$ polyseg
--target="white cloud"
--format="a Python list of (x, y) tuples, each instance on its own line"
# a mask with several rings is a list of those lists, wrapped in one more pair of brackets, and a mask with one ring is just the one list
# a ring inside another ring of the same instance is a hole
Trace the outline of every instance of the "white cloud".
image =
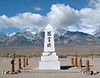
[(53, 24), (53, 26), (58, 28), (59, 27), (66, 27), (71, 26), (79, 22), (80, 18), (80, 15), (77, 10), (75, 10), (68, 5), (66, 6), (63, 4), (57, 4), (55, 5), (56, 4), (52, 5), (51, 10), (47, 15), (48, 21), (52, 26)]
[(90, 0), (89, 5), (90, 7), (96, 9), (100, 9), (100, 0)]
[[(44, 27), (49, 23), (56, 28), (68, 28), (69, 30), (86, 32), (87, 33), (93, 34), (94, 31), (100, 30), (100, 18), (99, 20), (100, 16), (100, 1), (98, 0), (91, 0), (89, 4), (89, 7), (83, 8), (80, 10), (76, 10), (72, 8), (68, 5), (60, 4), (53, 4), (51, 7), (51, 11), (44, 16), (39, 14), (29, 13), (31, 12), (21, 13), (17, 15), (12, 17), (8, 17), (5, 15), (0, 16), (0, 26), (5, 27), (17, 27), (23, 29), (30, 29), (39, 28), (39, 29)], [(78, 24), (80, 25), (80, 29), (79, 29), (74, 25)]]
[(98, 30), (100, 30), (100, 18), (99, 20), (100, 16), (100, 1), (98, 0), (91, 0), (90, 4), (91, 2), (93, 5), (94, 3), (93, 8), (84, 8), (80, 10), (81, 14), (82, 14), (81, 23), (83, 25), (89, 28), (87, 29), (85, 30), (89, 30), (87, 31), (90, 32), (92, 35), (93, 33), (94, 32)]
[(36, 11), (41, 11), (43, 9), (39, 6), (37, 6), (33, 9)]
[(90, 0), (89, 7), (85, 8), (83, 8), (79, 11), (81, 15), (80, 24), (79, 22), (80, 26), (80, 29), (78, 29), (78, 28), (74, 26), (70, 27), (67, 28), (74, 31), (80, 31), (91, 34), (96, 34), (93, 32), (100, 31), (100, 18), (99, 20), (100, 16), (100, 0)]
[(37, 28), (45, 26), (46, 22), (45, 24), (45, 17), (40, 15), (41, 14), (33, 14), (29, 12), (25, 12), (27, 13), (22, 13), (16, 16), (10, 17), (8, 17), (4, 15), (0, 16), (0, 24), (7, 27), (12, 27), (25, 28), (30, 28), (31, 29), (35, 27), (39, 27)]
[(1, 24), (6, 27), (13, 27), (11, 26), (22, 28), (26, 28), (30, 29), (35, 28), (40, 28), (45, 26), (49, 23), (55, 27), (55, 28), (62, 27), (66, 27), (71, 26), (77, 23), (78, 21), (79, 23), (80, 17), (80, 16), (77, 10), (75, 10), (69, 6), (68, 5), (66, 6), (63, 4), (53, 4), (51, 8), (51, 11), (45, 16), (43, 16), (39, 14), (34, 14), (33, 12), (33, 14), (29, 12), (23, 13), (21, 13), (17, 15), (12, 17), (8, 17), (5, 15), (0, 16), (0, 24)]
[(67, 29), (67, 30), (72, 31), (77, 31), (86, 33), (91, 34), (93, 35), (94, 33), (94, 29), (90, 28), (91, 26), (90, 27), (88, 26), (79, 25), (79, 27), (75, 26), (69, 26)]
[(100, 10), (96, 10), (88, 8), (84, 8), (86, 9), (82, 9), (80, 12), (82, 13), (83, 17), (81, 20), (82, 22), (82, 24), (88, 25), (92, 25), (94, 29), (94, 27), (100, 25), (100, 18), (99, 20), (100, 16), (99, 13), (100, 15)]

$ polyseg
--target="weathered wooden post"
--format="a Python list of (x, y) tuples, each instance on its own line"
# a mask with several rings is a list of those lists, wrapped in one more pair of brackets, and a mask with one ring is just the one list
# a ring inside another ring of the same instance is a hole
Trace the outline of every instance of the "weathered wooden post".
[(86, 72), (90, 71), (89, 62), (89, 60), (86, 60), (85, 67), (85, 72)]
[(28, 58), (26, 58), (26, 64), (28, 67)]
[(79, 64), (77, 64), (80, 69), (82, 66), (82, 59), (80, 58), (78, 58), (78, 62), (77, 63)]
[(92, 55), (92, 61), (94, 57), (93, 51), (92, 53), (91, 57)]
[(21, 58), (19, 58), (19, 69), (22, 69), (21, 64)]
[(26, 67), (25, 62), (25, 56), (23, 59), (23, 67)]
[(13, 58), (15, 59), (16, 58), (16, 54), (14, 52)]
[(71, 61), (72, 66), (74, 66), (74, 58), (72, 56)]
[(12, 66), (11, 71), (12, 75), (15, 71), (15, 62), (13, 61), (15, 61), (14, 57), (11, 62), (11, 66)]
[(77, 57), (75, 57), (74, 60), (74, 67), (77, 67)]

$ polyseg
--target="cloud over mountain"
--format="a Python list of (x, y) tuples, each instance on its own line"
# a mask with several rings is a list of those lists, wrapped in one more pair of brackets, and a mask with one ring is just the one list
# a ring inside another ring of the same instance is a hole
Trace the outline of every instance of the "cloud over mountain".
[[(92, 33), (96, 31), (96, 30), (100, 30), (100, 18), (99, 20), (100, 16), (100, 1), (98, 0), (91, 0), (90, 4), (92, 4), (90, 7), (92, 8), (84, 8), (80, 10), (81, 14), (82, 14), (81, 23), (83, 25), (87, 27), (89, 28), (85, 30), (87, 30), (92, 32)], [(94, 5), (93, 6), (93, 4), (94, 4)]]
[(79, 22), (80, 18), (80, 16), (77, 10), (75, 10), (68, 5), (66, 6), (63, 4), (55, 4), (57, 5), (52, 5), (51, 10), (47, 15), (48, 21), (50, 24), (56, 27), (61, 27), (64, 26), (62, 27), (72, 26), (77, 23)]
[(5, 15), (0, 16), (0, 23), (2, 26), (9, 27), (13, 27), (13, 26), (21, 28), (30, 28), (39, 27), (43, 27), (47, 24), (49, 23), (53, 25), (53, 26), (57, 28), (60, 27), (65, 26), (63, 27), (70, 26), (71, 26), (79, 22), (80, 18), (80, 17), (77, 10), (75, 10), (69, 6), (67, 4), (67, 6), (63, 4), (53, 4), (51, 7), (51, 11), (45, 16), (39, 15), (41, 14), (36, 14), (28, 12), (24, 13), (21, 13), (17, 15), (12, 17), (8, 17)]
[(40, 26), (38, 27), (40, 27), (44, 25), (45, 25), (45, 21), (44, 17), (39, 14), (33, 14), (29, 12), (25, 12), (27, 13), (22, 13), (12, 17), (8, 17), (5, 15), (0, 16), (0, 24), (6, 27), (12, 27), (25, 28), (32, 28)]
[(70, 30), (79, 31), (91, 34), (93, 34), (95, 31), (100, 30), (100, 18), (99, 20), (100, 16), (100, 1), (98, 0), (90, 0), (89, 6), (81, 9), (82, 10), (76, 10), (68, 5), (62, 4), (53, 4), (51, 7), (51, 11), (45, 15), (42, 15), (29, 12), (21, 13), (15, 16), (9, 17), (5, 15), (0, 16), (0, 29), (2, 29), (4, 27), (17, 27), (23, 29), (27, 29), (42, 28), (44, 27), (49, 23), (56, 28), (68, 28)]

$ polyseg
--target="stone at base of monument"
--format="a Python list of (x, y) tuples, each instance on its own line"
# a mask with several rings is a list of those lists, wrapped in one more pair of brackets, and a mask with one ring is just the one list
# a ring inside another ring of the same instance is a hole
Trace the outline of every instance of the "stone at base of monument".
[(60, 70), (60, 62), (58, 61), (39, 61), (39, 70)]
[(39, 61), (39, 70), (60, 70), (60, 61), (58, 61), (58, 56), (54, 53), (51, 54), (47, 56), (48, 55), (42, 55), (41, 57), (41, 61)]

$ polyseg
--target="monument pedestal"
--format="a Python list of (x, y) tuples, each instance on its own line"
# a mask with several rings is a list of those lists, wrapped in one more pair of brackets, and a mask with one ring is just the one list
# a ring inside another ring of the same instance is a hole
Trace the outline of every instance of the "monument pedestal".
[(43, 53), (41, 57), (41, 61), (39, 61), (39, 69), (42, 70), (60, 70), (60, 61), (58, 61), (58, 55), (57, 57), (56, 53)]

